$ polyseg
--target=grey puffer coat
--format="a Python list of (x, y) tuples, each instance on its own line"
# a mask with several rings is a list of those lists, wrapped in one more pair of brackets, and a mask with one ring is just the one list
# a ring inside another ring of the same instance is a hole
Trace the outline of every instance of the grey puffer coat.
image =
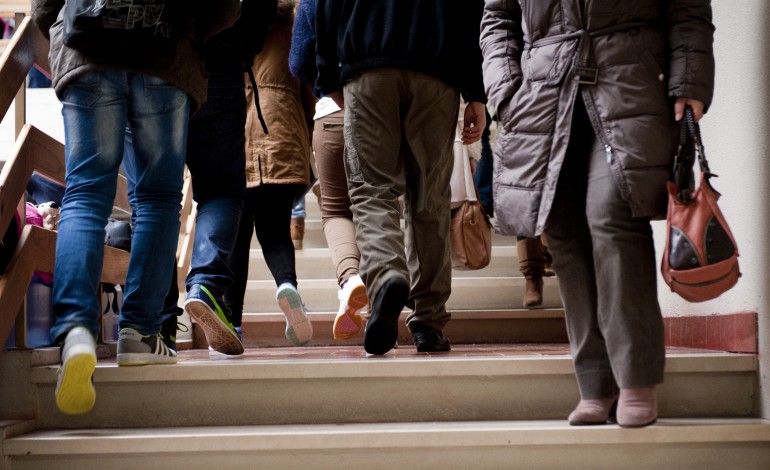
[(710, 0), (487, 0), (481, 28), (481, 41), (485, 87), (490, 102), (502, 124), (496, 148), (494, 178), (495, 213), (500, 231), (505, 234), (532, 236), (542, 233), (550, 211), (569, 138), (574, 103), (580, 92), (595, 132), (604, 147), (621, 195), (628, 202), (635, 217), (663, 218), (666, 211), (666, 182), (669, 178), (677, 143), (678, 127), (674, 121), (673, 102), (679, 97), (701, 100), (708, 107), (712, 101), (714, 73), (712, 25)]

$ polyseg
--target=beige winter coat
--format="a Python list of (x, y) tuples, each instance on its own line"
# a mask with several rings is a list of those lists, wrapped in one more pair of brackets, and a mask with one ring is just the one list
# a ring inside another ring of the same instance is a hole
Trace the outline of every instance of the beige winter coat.
[(665, 217), (666, 197), (665, 183), (669, 179), (678, 129), (673, 119), (673, 102), (676, 97), (697, 99), (710, 106), (713, 91), (714, 69), (712, 45), (713, 31), (710, 0), (486, 0), (481, 33), (485, 87), (491, 104), (503, 124), (496, 148), (494, 178), (495, 212), (500, 229), (504, 234), (534, 236), (542, 232), (550, 210), (568, 142), (574, 102), (580, 91), (595, 131), (603, 145), (621, 195), (629, 204), (634, 216)]
[(269, 134), (264, 134), (257, 116), (252, 87), (247, 85), (248, 111), (246, 129), (246, 167), (247, 187), (252, 188), (264, 184), (309, 184), (310, 170), (311, 146), (307, 122), (309, 118), (305, 115), (301, 98), (302, 89), (298, 80), (292, 76), (288, 67), (288, 60), (291, 38), (293, 3), (282, 0), (279, 4), (278, 18), (272, 26), (262, 52), (255, 57), (253, 69), (258, 88), (260, 104)]

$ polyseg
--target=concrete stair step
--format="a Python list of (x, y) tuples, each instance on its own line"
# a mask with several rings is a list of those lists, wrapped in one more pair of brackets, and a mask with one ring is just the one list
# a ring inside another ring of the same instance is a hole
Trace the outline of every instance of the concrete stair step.
[[(451, 354), (422, 354), (411, 348), (398, 348), (383, 356), (369, 356), (358, 346), (248, 349), (243, 356), (218, 360), (204, 350), (180, 351), (180, 364), (137, 367), (117, 367), (113, 358), (100, 362), (93, 377), (98, 397), (94, 409), (86, 415), (66, 416), (55, 410), (54, 395), (58, 365), (33, 367), (29, 375), (39, 428), (112, 428), (241, 425), (317, 424), (564, 419), (580, 398), (567, 345), (455, 345)], [(668, 352), (665, 382), (658, 388), (661, 418), (753, 417), (757, 382), (757, 360), (755, 355), (672, 349)]]
[[(520, 310), (450, 310), (452, 318), (443, 331), (453, 344), (496, 343), (567, 343), (563, 309), (522, 309)], [(249, 347), (282, 347), (291, 345), (285, 337), (285, 316), (281, 313), (251, 313), (243, 315), (244, 346)], [(333, 338), (332, 329), (336, 311), (312, 312), (308, 315), (313, 325), (313, 337), (310, 346), (363, 345), (363, 333), (348, 340), (340, 341)], [(405, 325), (407, 312), (403, 312), (399, 324), (398, 343), (407, 347), (412, 347), (411, 337)], [(203, 347), (206, 343), (202, 330), (194, 327), (194, 344)]]
[[(495, 311), (461, 310), (450, 310), (452, 318), (443, 331), (453, 344), (526, 343), (567, 343), (567, 338), (562, 309), (534, 309), (532, 310), (499, 310)], [(254, 313), (243, 316), (244, 342), (247, 347), (263, 347), (288, 346), (289, 342), (284, 338), (285, 318), (282, 314)], [(315, 331), (310, 345), (361, 345), (363, 341), (362, 333), (346, 341), (333, 340), (332, 327), (337, 312), (309, 313)], [(407, 312), (403, 312), (400, 319), (398, 340), (399, 344), (411, 347), (411, 337), (405, 325)], [(205, 344), (205, 340), (201, 332), (195, 329), (196, 344)]]
[[(455, 274), (452, 280), (452, 292), (447, 304), (447, 310), (469, 310), (473, 309), (484, 310), (517, 310), (522, 308), (525, 281), (523, 277), (502, 276), (498, 277), (461, 277)], [(299, 278), (298, 290), (307, 309), (312, 312), (338, 311), (339, 301), (337, 297), (338, 285), (334, 278), (320, 279), (313, 279)], [(257, 313), (276, 313), (281, 312), (275, 300), (276, 283), (272, 280), (248, 280), (244, 300), (244, 312)], [(562, 307), (558, 286), (556, 278), (544, 278), (543, 303), (540, 307), (549, 309)]]
[[(312, 219), (308, 218), (305, 221), (305, 234), (303, 240), (303, 249), (328, 248), (323, 231), (320, 216)], [(506, 236), (493, 232), (492, 239), (493, 246), (513, 246), (515, 250), (516, 238), (512, 236)], [(255, 235), (251, 242), (251, 249), (257, 249), (261, 248)], [(404, 226), (402, 219), (402, 229)], [(297, 250), (298, 252), (303, 250)]]
[[(295, 252), (297, 276), (301, 280), (310, 279), (337, 278), (328, 247), (322, 248), (306, 248)], [(500, 277), (507, 276), (512, 277), (521, 276), (518, 259), (515, 246), (493, 246), (492, 253), (492, 260), (488, 266), (479, 270), (453, 270), (454, 275), (464, 277)], [(261, 249), (251, 249), (250, 256), (248, 278), (252, 280), (273, 280), (272, 275), (267, 266)]]
[(369, 424), (185, 427), (61, 430), (40, 430), (9, 439), (4, 443), (4, 453), (13, 469), (52, 468), (62, 469), (146, 468), (226, 468), (377, 469), (410, 468), (418, 461), (421, 467), (455, 469), (488, 468), (516, 468), (539, 469), (570, 468), (678, 469), (731, 468), (744, 470), (765, 469), (770, 461), (770, 422), (755, 419), (661, 419), (656, 426), (640, 429), (624, 429), (614, 426), (574, 428), (562, 421), (489, 421)]

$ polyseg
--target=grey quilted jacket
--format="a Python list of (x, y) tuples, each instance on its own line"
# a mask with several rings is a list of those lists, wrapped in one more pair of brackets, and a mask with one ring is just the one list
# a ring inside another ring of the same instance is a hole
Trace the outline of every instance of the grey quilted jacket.
[(678, 97), (701, 100), (708, 107), (712, 101), (714, 77), (713, 34), (710, 0), (487, 0), (481, 27), (481, 41), (485, 86), (489, 101), (503, 124), (496, 148), (494, 178), (495, 212), (500, 231), (504, 234), (534, 236), (542, 232), (549, 214), (568, 142), (574, 104), (579, 92), (585, 102), (594, 130), (604, 147), (620, 192), (636, 217), (663, 218), (666, 211), (666, 188), (677, 143), (678, 127), (674, 121), (673, 102)]

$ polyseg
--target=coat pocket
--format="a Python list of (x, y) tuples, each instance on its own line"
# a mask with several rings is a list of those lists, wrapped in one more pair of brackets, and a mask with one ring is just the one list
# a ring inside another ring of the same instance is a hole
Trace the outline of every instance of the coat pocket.
[(578, 43), (578, 39), (572, 39), (549, 44), (545, 44), (530, 48), (522, 56), (522, 68), (524, 72), (525, 79), (534, 82), (543, 82), (547, 85), (554, 86), (561, 84), (571, 67), (576, 48)]

